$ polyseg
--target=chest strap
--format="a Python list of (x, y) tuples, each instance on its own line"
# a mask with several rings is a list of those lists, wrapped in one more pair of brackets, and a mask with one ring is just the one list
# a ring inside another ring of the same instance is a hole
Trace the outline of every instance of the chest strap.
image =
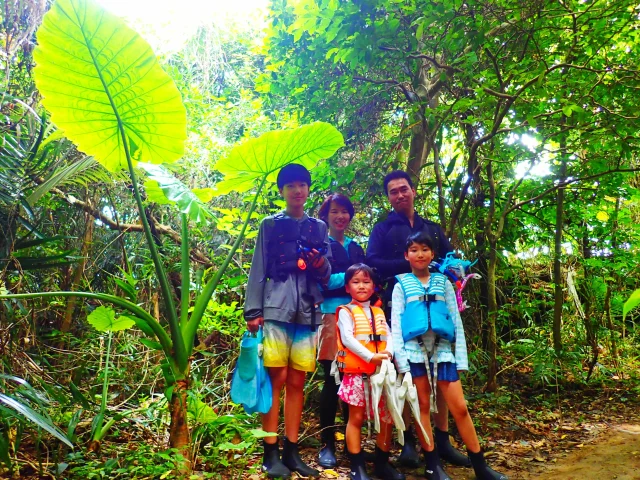
[(406, 299), (406, 303), (408, 303), (418, 301), (432, 302), (437, 301), (445, 301), (445, 300), (444, 296), (440, 295), (430, 294), (425, 294), (421, 295), (416, 295), (409, 297)]
[(370, 341), (380, 342), (382, 341), (386, 342), (387, 340), (387, 335), (373, 334), (359, 334), (361, 335), (356, 335), (354, 336), (356, 340), (361, 341), (367, 342)]

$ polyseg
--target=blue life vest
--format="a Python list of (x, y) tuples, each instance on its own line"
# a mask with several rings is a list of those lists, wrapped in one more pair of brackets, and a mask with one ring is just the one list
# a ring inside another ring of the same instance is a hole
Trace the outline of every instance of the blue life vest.
[(405, 302), (405, 309), (401, 317), (402, 336), (405, 342), (413, 338), (419, 337), (431, 329), (435, 334), (437, 338), (442, 338), (455, 343), (455, 324), (449, 313), (444, 297), (445, 291), (446, 277), (439, 273), (432, 273), (426, 290), (419, 279), (412, 273), (395, 276), (403, 290)]

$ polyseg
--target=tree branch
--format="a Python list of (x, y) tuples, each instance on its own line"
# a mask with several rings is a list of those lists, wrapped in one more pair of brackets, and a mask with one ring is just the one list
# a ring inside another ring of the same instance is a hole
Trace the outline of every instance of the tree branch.
[(524, 205), (535, 201), (558, 189), (574, 183), (592, 180), (609, 174), (618, 173), (631, 173), (640, 172), (640, 168), (631, 168), (629, 169), (617, 169), (599, 173), (580, 178), (577, 178), (558, 183), (558, 184), (529, 199), (517, 203), (507, 210), (505, 216)]
[[(92, 206), (90, 203), (82, 201), (64, 192), (57, 188), (53, 188), (51, 192), (58, 196), (70, 205), (79, 208), (93, 217), (112, 230), (127, 232), (143, 232), (143, 227), (141, 223), (120, 223), (106, 215), (100, 210)], [(182, 242), (180, 234), (168, 226), (159, 223), (154, 218), (155, 224), (155, 229), (158, 234), (167, 235), (176, 244), (180, 246)], [(193, 261), (209, 267), (214, 264), (209, 257), (197, 249), (191, 249), (190, 257)]]

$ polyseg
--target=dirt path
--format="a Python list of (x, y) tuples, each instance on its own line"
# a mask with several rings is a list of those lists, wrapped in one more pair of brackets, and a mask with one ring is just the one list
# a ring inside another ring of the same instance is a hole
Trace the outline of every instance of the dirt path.
[[(500, 455), (489, 456), (489, 462), (494, 464), (512, 480), (640, 480), (640, 424), (621, 424), (601, 430), (592, 438), (570, 450), (561, 450), (556, 452), (546, 461), (532, 457), (511, 458), (507, 460)], [(447, 466), (446, 470), (453, 480), (473, 480), (475, 476), (472, 470)], [(338, 468), (329, 472), (323, 472), (322, 478), (345, 480), (349, 478), (346, 462), (342, 462)], [(419, 469), (415, 474), (408, 473), (407, 480), (415, 480), (424, 479)]]
[(567, 454), (564, 458), (560, 458), (550, 467), (541, 469), (537, 472), (533, 471), (520, 478), (546, 480), (558, 479), (569, 480), (640, 480), (640, 425), (621, 424), (600, 435), (594, 442), (585, 445), (578, 450)]

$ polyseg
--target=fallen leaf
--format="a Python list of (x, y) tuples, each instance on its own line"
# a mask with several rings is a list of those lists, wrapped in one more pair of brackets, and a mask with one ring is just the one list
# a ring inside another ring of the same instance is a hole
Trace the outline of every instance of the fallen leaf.
[(339, 473), (334, 470), (328, 469), (326, 469), (322, 471), (323, 476), (326, 476), (330, 478), (337, 478), (339, 477)]
[(343, 441), (345, 438), (344, 434), (340, 432), (336, 432), (335, 436), (337, 441)]

